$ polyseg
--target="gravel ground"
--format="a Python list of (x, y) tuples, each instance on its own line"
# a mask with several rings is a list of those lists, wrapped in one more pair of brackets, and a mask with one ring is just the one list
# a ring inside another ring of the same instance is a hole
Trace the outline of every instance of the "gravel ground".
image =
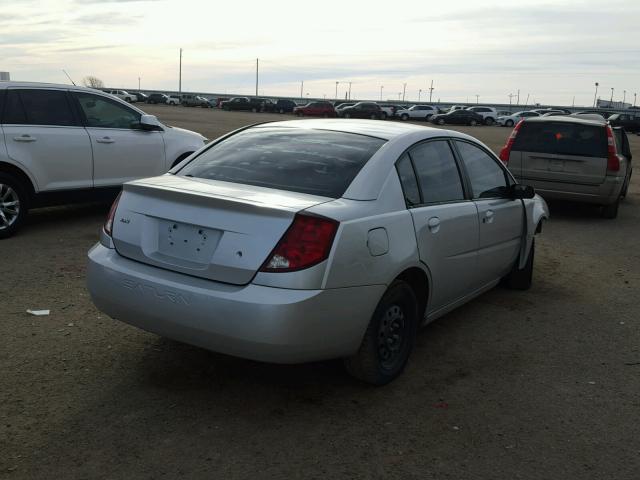
[[(639, 186), (635, 180), (616, 220), (602, 220), (593, 207), (569, 204), (551, 204), (552, 214), (537, 245), (534, 287), (524, 293), (497, 288), (421, 330), (408, 370), (395, 382), (379, 389), (357, 383), (343, 373), (338, 361), (282, 367), (226, 357), (164, 339), (109, 319), (94, 308), (85, 289), (86, 252), (95, 241), (107, 209), (103, 204), (35, 210), (18, 236), (1, 242), (0, 329), (0, 479), (59, 478), (85, 479), (227, 478), (610, 479), (637, 479), (640, 468), (640, 312)], [(284, 118), (279, 116), (157, 106), (145, 109), (171, 124), (197, 130), (211, 138), (248, 123)], [(510, 129), (480, 127), (464, 128), (497, 151)], [(26, 308), (51, 308), (50, 317), (27, 316)], [(640, 158), (640, 137), (632, 137), (634, 153)]]

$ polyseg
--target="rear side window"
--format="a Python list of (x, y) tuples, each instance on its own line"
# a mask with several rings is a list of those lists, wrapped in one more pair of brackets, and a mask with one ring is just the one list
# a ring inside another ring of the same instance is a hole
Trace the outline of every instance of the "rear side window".
[(433, 203), (463, 200), (464, 196), (460, 175), (451, 149), (447, 141), (437, 140), (420, 144), (412, 148), (409, 153), (414, 165), (423, 199), (422, 203)]
[(405, 202), (408, 207), (420, 204), (420, 195), (414, 170), (408, 155), (404, 154), (396, 163), (396, 167), (402, 187), (405, 199)]
[(69, 104), (66, 92), (57, 90), (26, 90), (10, 90), (9, 93), (10, 100), (5, 113), (5, 123), (14, 123), (34, 125), (61, 126), (73, 126), (78, 125)]
[(245, 130), (206, 150), (181, 170), (180, 175), (279, 189), (334, 198), (340, 198), (363, 166), (384, 143), (382, 139), (349, 133), (306, 129), (265, 127)]
[(524, 122), (520, 129), (514, 143), (513, 150), (537, 153), (571, 155), (593, 157), (607, 157), (607, 140), (605, 128), (601, 126), (559, 122)]

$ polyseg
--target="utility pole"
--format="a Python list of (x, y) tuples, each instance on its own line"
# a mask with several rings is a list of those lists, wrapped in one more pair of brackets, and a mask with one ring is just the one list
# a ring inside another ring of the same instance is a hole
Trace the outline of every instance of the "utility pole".
[(434, 89), (433, 84), (433, 80), (431, 80), (431, 85), (429, 89), (430, 90), (429, 99), (429, 103), (433, 102), (432, 101), (432, 94)]
[(634, 93), (634, 101), (633, 106), (636, 107), (636, 95), (638, 94)]
[(480, 103), (479, 102), (479, 96), (478, 94), (474, 95), (476, 96), (476, 104)]
[(380, 101), (384, 100), (383, 99), (383, 90), (384, 86), (382, 84), (380, 87)]
[(418, 103), (419, 102), (420, 102), (421, 95), (422, 89), (419, 89)]
[(338, 97), (338, 89), (339, 81), (336, 81), (335, 84), (336, 85), (335, 90), (335, 97), (334, 97), (337, 101)]
[(300, 98), (303, 99), (303, 92), (304, 82), (302, 79), (301, 83), (300, 92)]
[(182, 48), (180, 48), (179, 55), (179, 97), (181, 94), (181, 85), (182, 67)]
[(613, 99), (614, 91), (614, 87), (611, 87), (611, 92), (610, 107), (614, 106), (613, 105)]
[(623, 90), (623, 100), (622, 104), (623, 103), (622, 107), (624, 108), (624, 104), (626, 99), (626, 90)]
[(350, 80), (349, 85), (348, 96), (348, 100), (351, 100), (351, 89), (352, 83)]
[(140, 84), (141, 86), (141, 77), (138, 77), (138, 88), (139, 92), (141, 88)]
[(572, 108), (575, 107), (575, 96), (573, 96), (572, 103)]
[(518, 89), (517, 92), (517, 105), (519, 105), (520, 91), (520, 89)]
[(255, 95), (257, 98), (258, 94), (258, 90), (259, 72), (259, 60), (260, 59), (256, 58), (256, 80)]
[(403, 103), (405, 101), (406, 85), (408, 84), (404, 83), (403, 86), (402, 99)]
[(597, 107), (596, 106), (596, 101), (598, 89), (599, 83), (597, 82), (595, 82), (595, 90), (594, 97), (593, 108)]

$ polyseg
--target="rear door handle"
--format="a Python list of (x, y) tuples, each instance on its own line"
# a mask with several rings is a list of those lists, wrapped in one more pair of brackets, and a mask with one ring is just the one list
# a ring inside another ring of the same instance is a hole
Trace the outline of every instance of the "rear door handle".
[(36, 141), (36, 138), (28, 134), (23, 134), (25, 135), (14, 137), (13, 136), (14, 141), (23, 142), (32, 142)]
[(432, 217), (428, 219), (427, 225), (429, 229), (432, 233), (436, 233), (439, 231), (441, 220), (437, 217)]
[(110, 144), (116, 142), (110, 137), (106, 136), (106, 137), (99, 138), (95, 141), (98, 143)]
[(483, 219), (483, 223), (492, 223), (494, 219), (494, 212), (491, 210), (487, 210)]

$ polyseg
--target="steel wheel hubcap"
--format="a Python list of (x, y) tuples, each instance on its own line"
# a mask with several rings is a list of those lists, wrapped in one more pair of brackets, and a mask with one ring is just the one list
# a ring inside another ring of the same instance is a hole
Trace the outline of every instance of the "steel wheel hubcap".
[(404, 342), (405, 332), (405, 319), (403, 311), (398, 305), (391, 305), (384, 314), (380, 322), (378, 336), (378, 350), (382, 365), (387, 368), (392, 368), (401, 353)]
[(0, 230), (6, 229), (15, 223), (19, 215), (20, 209), (20, 204), (18, 195), (9, 185), (1, 184), (0, 182)]

